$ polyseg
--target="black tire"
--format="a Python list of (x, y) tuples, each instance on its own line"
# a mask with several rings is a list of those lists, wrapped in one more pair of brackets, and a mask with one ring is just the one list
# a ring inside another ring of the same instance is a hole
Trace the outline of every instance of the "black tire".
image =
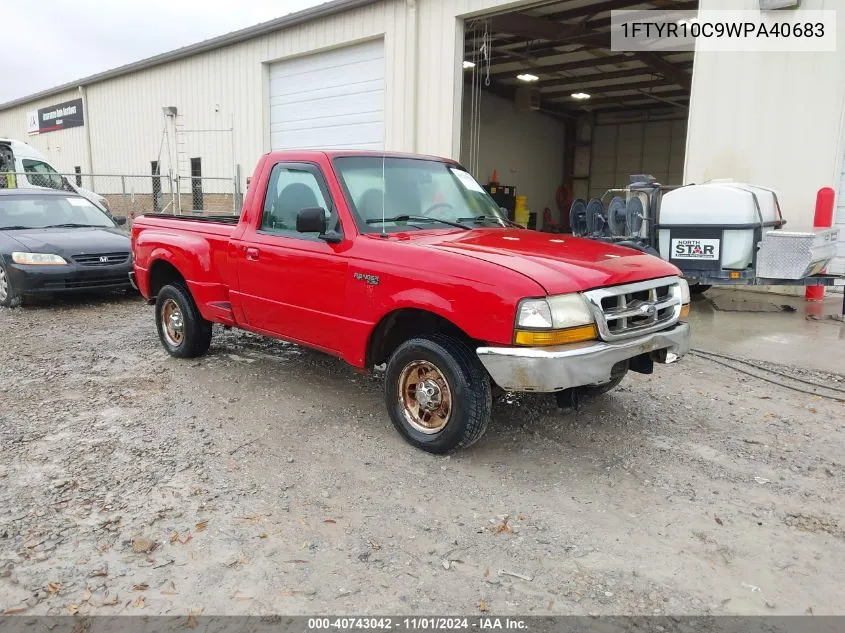
[(6, 267), (0, 262), (0, 306), (12, 308), (20, 306), (22, 302), (22, 296), (16, 292), (9, 277)]
[(584, 394), (588, 397), (597, 397), (610, 391), (620, 384), (627, 374), (627, 368), (620, 374), (622, 375), (615, 376), (607, 383), (586, 387), (584, 389)]
[[(179, 358), (188, 358), (200, 356), (206, 353), (209, 348), (212, 336), (212, 324), (202, 317), (187, 287), (181, 284), (170, 284), (164, 286), (157, 295), (155, 313), (157, 329), (161, 343), (170, 355)], [(182, 327), (182, 333), (180, 337), (174, 338), (166, 331), (162, 321), (163, 310), (170, 307), (170, 302), (175, 302), (181, 315)]]
[(689, 286), (690, 294), (698, 296), (709, 290), (713, 286), (706, 284), (694, 283)]
[[(424, 337), (411, 339), (400, 345), (391, 356), (386, 368), (384, 394), (388, 412), (395, 427), (411, 445), (431, 453), (446, 453), (459, 448), (468, 447), (482, 437), (490, 423), (492, 403), (490, 379), (473, 350), (461, 340), (443, 334), (431, 334)], [(403, 372), (414, 363), (429, 363), (444, 377), (451, 394), (451, 405), (446, 423), (440, 431), (425, 433), (415, 428), (408, 419), (402, 397), (402, 382)]]
[(571, 408), (578, 409), (583, 401), (592, 399), (600, 396), (610, 391), (619, 385), (628, 373), (628, 367), (624, 365), (612, 373), (610, 381), (604, 384), (573, 388), (555, 392), (555, 396), (558, 407), (563, 408)]

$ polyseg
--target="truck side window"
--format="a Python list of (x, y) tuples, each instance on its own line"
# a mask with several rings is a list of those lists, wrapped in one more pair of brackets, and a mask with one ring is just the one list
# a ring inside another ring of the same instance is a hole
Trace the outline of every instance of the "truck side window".
[(319, 207), (326, 209), (327, 226), (330, 230), (338, 226), (338, 216), (332, 205), (328, 203), (315, 168), (304, 165), (288, 165), (281, 163), (275, 165), (271, 173), (265, 198), (260, 230), (270, 232), (296, 232), (296, 218), (301, 209)]

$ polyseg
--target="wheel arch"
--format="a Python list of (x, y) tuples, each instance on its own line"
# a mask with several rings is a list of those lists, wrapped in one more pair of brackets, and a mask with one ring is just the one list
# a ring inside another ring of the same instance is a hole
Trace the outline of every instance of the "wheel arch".
[(364, 367), (369, 368), (386, 362), (394, 351), (406, 340), (419, 336), (435, 333), (447, 334), (464, 341), (472, 347), (476, 347), (479, 343), (451, 320), (433, 311), (419, 308), (403, 307), (393, 310), (382, 317), (370, 333), (366, 346)]
[(172, 262), (162, 258), (153, 260), (149, 270), (149, 299), (154, 300), (162, 288), (166, 285), (176, 282), (187, 286), (185, 277), (177, 267)]

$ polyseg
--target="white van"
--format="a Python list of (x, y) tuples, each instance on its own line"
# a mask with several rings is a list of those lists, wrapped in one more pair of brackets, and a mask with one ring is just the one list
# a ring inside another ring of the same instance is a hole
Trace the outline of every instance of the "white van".
[(49, 188), (76, 192), (109, 213), (109, 207), (105, 198), (99, 194), (76, 185), (57, 171), (40, 152), (26, 143), (12, 139), (0, 138), (0, 188)]

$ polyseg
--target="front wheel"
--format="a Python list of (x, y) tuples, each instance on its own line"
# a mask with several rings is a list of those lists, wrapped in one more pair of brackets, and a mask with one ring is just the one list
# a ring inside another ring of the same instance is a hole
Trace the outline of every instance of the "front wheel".
[(18, 307), (21, 303), (21, 297), (14, 289), (5, 267), (0, 263), (0, 306), (7, 307)]
[(180, 359), (200, 356), (206, 353), (210, 345), (212, 334), (212, 324), (202, 317), (187, 287), (181, 284), (165, 285), (157, 295), (155, 312), (157, 328), (160, 340), (169, 354)]
[(473, 350), (461, 340), (447, 335), (433, 334), (409, 340), (400, 345), (389, 360), (386, 370), (384, 394), (387, 408), (394, 426), (411, 445), (431, 453), (444, 453), (473, 444), (484, 434), (490, 421), (492, 403), (490, 380)]

